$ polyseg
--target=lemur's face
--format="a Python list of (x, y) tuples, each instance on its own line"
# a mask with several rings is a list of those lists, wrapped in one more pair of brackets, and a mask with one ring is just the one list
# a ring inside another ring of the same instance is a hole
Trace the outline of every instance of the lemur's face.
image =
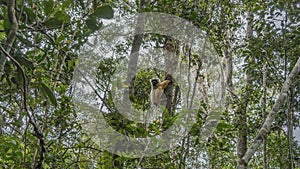
[(151, 79), (151, 82), (153, 87), (157, 87), (158, 83), (159, 85), (159, 80), (157, 79)]

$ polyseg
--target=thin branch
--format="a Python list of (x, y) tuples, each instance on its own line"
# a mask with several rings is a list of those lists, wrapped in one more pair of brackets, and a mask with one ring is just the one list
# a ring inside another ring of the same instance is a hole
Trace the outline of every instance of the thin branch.
[(238, 96), (235, 92), (230, 90), (230, 89), (227, 88), (226, 90), (231, 94), (231, 96), (233, 99), (238, 101), (239, 103), (240, 101), (240, 100)]

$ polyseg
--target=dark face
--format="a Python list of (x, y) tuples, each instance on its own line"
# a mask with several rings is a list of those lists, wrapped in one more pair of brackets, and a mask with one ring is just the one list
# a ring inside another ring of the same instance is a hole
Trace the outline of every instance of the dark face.
[(151, 82), (153, 86), (154, 87), (155, 87), (159, 84), (159, 80), (157, 79), (152, 79)]

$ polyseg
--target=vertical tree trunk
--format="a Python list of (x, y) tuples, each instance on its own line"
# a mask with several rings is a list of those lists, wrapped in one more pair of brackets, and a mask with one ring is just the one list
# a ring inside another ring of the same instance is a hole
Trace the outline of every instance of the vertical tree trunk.
[[(288, 102), (287, 119), (287, 124), (288, 142), (289, 146), (288, 155), (288, 165), (287, 165), (289, 169), (294, 169), (293, 150), (293, 112), (292, 108), (293, 102), (293, 87), (291, 87), (290, 90)], [(286, 29), (288, 18), (288, 11), (285, 15), (285, 18), (283, 22), (282, 29), (283, 42), (284, 52), (284, 58), (285, 66), (284, 64), (285, 74), (285, 78), (286, 80), (287, 68), (287, 57), (288, 59), (287, 52), (287, 46), (286, 33)]]
[[(265, 122), (265, 120), (267, 115), (266, 112), (266, 106), (267, 88), (266, 84), (267, 82), (267, 69), (266, 64), (264, 64), (263, 73), (263, 93), (262, 110), (262, 114)], [(264, 169), (268, 169), (267, 154), (267, 137), (265, 137), (263, 141), (263, 163)]]
[(173, 95), (174, 83), (173, 75), (176, 70), (178, 64), (179, 50), (179, 46), (177, 41), (173, 39), (166, 39), (166, 41), (164, 47), (165, 66), (165, 80), (170, 80), (171, 82), (165, 90), (164, 93), (166, 96), (166, 108), (171, 116), (173, 115), (173, 109), (172, 111), (173, 105)]
[[(138, 16), (136, 25), (135, 34), (133, 39), (133, 43), (132, 45), (128, 63), (128, 68), (126, 80), (125, 84), (130, 87), (128, 88), (134, 89), (134, 86), (130, 86), (130, 84), (134, 84), (134, 78), (136, 73), (140, 48), (143, 40), (143, 34), (144, 30), (145, 18)], [(126, 113), (130, 114), (131, 110), (131, 105), (129, 97), (129, 90), (125, 90), (123, 94), (123, 108)], [(120, 156), (113, 154), (113, 162), (114, 166), (120, 169), (122, 168), (122, 163), (121, 165), (117, 158)], [(147, 0), (140, 0), (140, 5), (138, 11), (141, 12), (145, 8)]]
[[(238, 164), (242, 166), (244, 167), (242, 168), (247, 168), (247, 164), (243, 162), (242, 158), (247, 150), (247, 107), (249, 99), (248, 98), (250, 92), (246, 92), (246, 93), (243, 99), (245, 101), (238, 103), (240, 104), (238, 110), (236, 111), (237, 117), (238, 133), (237, 152), (238, 160)], [(246, 89), (247, 91), (251, 91), (248, 89), (250, 88), (249, 77), (248, 77)]]
[[(136, 25), (135, 33), (131, 50), (128, 63), (128, 68), (126, 80), (125, 84), (130, 87), (129, 88), (129, 89), (134, 90), (134, 86), (130, 86), (130, 84), (135, 84), (131, 82), (135, 79), (134, 78), (136, 73), (138, 61), (139, 53), (140, 49), (143, 39), (144, 26), (145, 22), (145, 18), (141, 17), (139, 17), (138, 16)], [(129, 90), (125, 90), (123, 94), (123, 108), (126, 110), (123, 110), (127, 113), (130, 113), (131, 111), (131, 105), (129, 97)], [(140, 3), (139, 12), (141, 12), (145, 5), (145, 0), (141, 0)]]
[(287, 120), (288, 136), (288, 142), (289, 146), (288, 155), (289, 158), (288, 163), (288, 168), (290, 169), (294, 169), (294, 165), (293, 148), (293, 112), (292, 108), (293, 102), (293, 88), (291, 88), (290, 91), (290, 97), (288, 101)]
[[(240, 168), (245, 169), (247, 168), (247, 163), (244, 162), (243, 158), (247, 150), (247, 128), (248, 130), (247, 123), (247, 108), (248, 102), (252, 91), (251, 86), (252, 76), (248, 73), (246, 79), (247, 77), (246, 81), (245, 92), (243, 96), (239, 106), (236, 112), (237, 118), (238, 124), (237, 122), (238, 128), (238, 135), (237, 150), (238, 162), (238, 166), (240, 166)], [(248, 15), (247, 34), (246, 34), (248, 39), (252, 37), (253, 33), (252, 25), (253, 27), (252, 19), (253, 17), (251, 12), (249, 12)]]

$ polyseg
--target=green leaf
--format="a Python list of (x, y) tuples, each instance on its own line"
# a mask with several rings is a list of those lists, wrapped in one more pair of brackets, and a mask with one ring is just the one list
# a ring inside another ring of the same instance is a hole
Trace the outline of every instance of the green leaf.
[(63, 23), (67, 23), (70, 22), (70, 16), (64, 11), (58, 11), (54, 13), (53, 16), (50, 17), (45, 23), (46, 26), (49, 27), (58, 27), (62, 25)]
[(96, 23), (97, 23), (96, 19), (92, 17), (90, 17), (86, 20), (86, 24), (90, 29), (95, 30), (99, 29), (98, 28)]
[(50, 1), (43, 1), (44, 9), (46, 15), (49, 15), (51, 12), (54, 6), (54, 4), (53, 0), (48, 0)]
[(32, 70), (34, 69), (34, 65), (32, 61), (28, 60), (29, 59), (22, 57), (24, 56), (16, 56), (15, 58), (21, 65), (26, 67)]
[(63, 41), (66, 37), (64, 34), (56, 38), (55, 43), (56, 44), (58, 44)]
[(22, 73), (22, 70), (18, 68), (15, 75), (12, 79), (12, 80), (16, 85), (23, 86), (24, 80)]
[(57, 101), (53, 93), (49, 87), (45, 84), (43, 82), (39, 83), (41, 84), (41, 88), (44, 94), (47, 95), (53, 105), (57, 106), (57, 104), (58, 106)]
[(45, 22), (45, 25), (48, 27), (54, 28), (52, 27), (58, 27), (62, 25), (63, 23), (63, 21), (59, 20), (56, 18), (51, 18), (49, 19)]
[(113, 7), (111, 7), (107, 5), (99, 7), (95, 10), (94, 14), (96, 14), (94, 15), (100, 18), (106, 19), (110, 19), (113, 18), (114, 12), (112, 8)]
[(95, 31), (99, 29), (102, 25), (102, 23), (98, 23), (97, 19), (91, 15), (92, 16), (88, 16), (90, 17), (86, 20), (86, 25), (93, 31)]
[(74, 1), (72, 0), (65, 0), (62, 5), (63, 10), (64, 9), (69, 8), (72, 3), (74, 3)]
[(230, 124), (228, 124), (224, 122), (220, 122), (219, 124), (218, 122), (217, 130), (222, 131), (223, 130), (232, 128), (232, 125)]
[(34, 21), (36, 17), (35, 13), (32, 8), (23, 7), (25, 8), (23, 10), (25, 11), (26, 15), (28, 18), (29, 23), (33, 22)]
[(57, 19), (62, 21), (65, 22), (65, 23), (70, 21), (70, 16), (65, 12), (67, 11), (57, 11), (56, 13), (55, 11), (54, 17), (57, 18)]

